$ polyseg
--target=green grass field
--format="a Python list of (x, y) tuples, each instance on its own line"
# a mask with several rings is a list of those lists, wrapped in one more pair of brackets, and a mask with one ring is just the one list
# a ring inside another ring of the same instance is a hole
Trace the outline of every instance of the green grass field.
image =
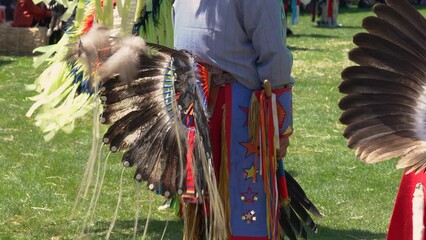
[[(287, 40), (295, 58), (293, 72), (296, 82), (294, 89), (294, 117), (295, 131), (286, 161), (286, 167), (304, 188), (310, 198), (324, 215), (324, 219), (317, 219), (319, 230), (317, 234), (309, 233), (309, 239), (327, 240), (366, 239), (385, 239), (395, 197), (402, 171), (395, 169), (396, 160), (374, 165), (367, 165), (358, 161), (354, 156), (354, 152), (346, 148), (346, 141), (342, 136), (343, 126), (337, 121), (341, 113), (337, 105), (341, 96), (338, 91), (341, 71), (352, 63), (347, 60), (347, 52), (353, 47), (352, 36), (361, 30), (361, 18), (372, 14), (370, 10), (343, 9), (338, 20), (344, 27), (333, 29), (316, 28), (310, 21), (310, 16), (304, 15), (298, 25), (291, 27), (295, 35)], [(119, 191), (121, 165), (118, 154), (109, 158), (103, 189), (93, 218), (86, 233), (80, 234), (87, 208), (88, 198), (73, 211), (73, 205), (91, 147), (91, 120), (90, 115), (80, 121), (72, 134), (59, 133), (51, 142), (44, 142), (42, 133), (25, 114), (32, 103), (26, 98), (35, 94), (25, 90), (25, 84), (31, 84), (42, 70), (32, 68), (32, 57), (0, 56), (0, 239), (74, 239), (80, 237), (84, 239), (103, 239), (113, 217)], [(149, 239), (160, 239), (164, 226), (168, 223), (165, 239), (180, 239), (182, 234), (182, 224), (174, 215), (172, 210), (160, 211), (156, 210), (164, 201), (142, 187), (141, 199), (135, 199), (135, 183), (133, 179), (133, 170), (126, 170), (124, 174), (122, 200), (116, 224), (109, 239), (132, 239), (136, 205), (142, 208), (139, 220), (138, 237), (142, 236), (150, 203), (154, 209), (150, 218)], [(421, 12), (425, 15), (426, 9), (422, 7)]]

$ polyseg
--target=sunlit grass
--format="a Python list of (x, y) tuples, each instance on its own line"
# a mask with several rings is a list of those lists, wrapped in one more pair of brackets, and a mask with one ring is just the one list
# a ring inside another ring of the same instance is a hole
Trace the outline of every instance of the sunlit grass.
[[(373, 14), (367, 10), (349, 9), (343, 11), (339, 18), (342, 28), (331, 29), (317, 28), (313, 26), (308, 15), (302, 16), (300, 24), (291, 27), (295, 35), (287, 40), (295, 59), (293, 72), (296, 82), (294, 89), (294, 118), (295, 130), (285, 167), (294, 175), (323, 214), (324, 218), (318, 220), (320, 231), (316, 234), (310, 233), (309, 239), (384, 239), (402, 171), (394, 169), (395, 161), (372, 165), (363, 164), (356, 159), (353, 152), (346, 148), (346, 142), (342, 135), (343, 126), (337, 121), (341, 113), (336, 104), (341, 97), (337, 88), (343, 68), (352, 64), (347, 59), (347, 52), (354, 47), (351, 36), (360, 31), (361, 18)], [(89, 224), (89, 231), (81, 235), (80, 231), (90, 198), (71, 211), (91, 147), (91, 120), (89, 116), (78, 122), (75, 131), (71, 134), (60, 133), (50, 142), (44, 142), (42, 134), (24, 114), (32, 103), (26, 98), (34, 94), (25, 90), (25, 84), (31, 84), (42, 69), (33, 69), (31, 57), (10, 57), (0, 56), (0, 170), (0, 239), (73, 239), (81, 236), (87, 239), (104, 239), (116, 207), (121, 170), (119, 156), (113, 155), (109, 158), (105, 181), (94, 218)], [(182, 224), (175, 215), (173, 210), (157, 211), (164, 200), (145, 190), (142, 186), (141, 207), (138, 236), (142, 234), (150, 202), (153, 209), (150, 226), (150, 239), (159, 239), (168, 220), (166, 239), (180, 239), (182, 234)], [(123, 187), (123, 198), (116, 224), (110, 239), (129, 239), (133, 237), (136, 202), (132, 169), (124, 172)], [(105, 160), (105, 152), (101, 160)]]

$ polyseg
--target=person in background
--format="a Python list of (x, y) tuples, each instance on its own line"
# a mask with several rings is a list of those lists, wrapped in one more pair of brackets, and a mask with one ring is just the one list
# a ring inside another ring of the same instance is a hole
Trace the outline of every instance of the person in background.
[(318, 27), (326, 27), (330, 28), (339, 27), (342, 25), (337, 22), (338, 13), (339, 9), (339, 0), (318, 0), (318, 4), (317, 5), (319, 9), (318, 13), (320, 18), (317, 22)]
[(6, 8), (6, 21), (12, 21), (13, 19), (14, 10), (13, 9), (13, 0), (0, 0), (0, 5), (5, 6)]
[(43, 3), (34, 4), (32, 0), (18, 0), (15, 9), (14, 16), (14, 20), (11, 27), (25, 27), (42, 26), (46, 26), (50, 23), (50, 19), (52, 15), (51, 11), (47, 9)]
[[(287, 22), (287, 18), (288, 14), (290, 11), (290, 9), (291, 5), (290, 0), (283, 0), (283, 3), (286, 16), (286, 24)], [(286, 35), (286, 36), (290, 36), (294, 34), (293, 33), (292, 30), (288, 27), (287, 26)]]

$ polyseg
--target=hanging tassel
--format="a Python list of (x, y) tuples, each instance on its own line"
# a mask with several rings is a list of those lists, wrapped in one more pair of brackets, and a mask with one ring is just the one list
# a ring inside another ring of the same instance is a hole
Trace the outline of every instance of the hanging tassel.
[(225, 220), (227, 224), (226, 225), (227, 236), (230, 236), (230, 212), (229, 179), (229, 173), (228, 150), (228, 144), (226, 140), (226, 105), (224, 105), (223, 108), (222, 122), (221, 145), (221, 159), (220, 172), (219, 191), (224, 207)]
[(184, 221), (184, 227), (183, 240), (198, 240), (203, 239), (204, 234), (203, 236), (202, 232), (203, 230), (202, 223), (202, 215), (199, 210), (199, 205), (194, 203), (182, 203), (182, 209)]
[(423, 240), (424, 232), (424, 221), (423, 223), (424, 217), (424, 189), (422, 184), (418, 183), (415, 188), (415, 190), (413, 196), (412, 204), (413, 218), (413, 240)]
[(259, 125), (260, 133), (260, 148), (262, 176), (267, 201), (266, 206), (268, 233), (268, 239), (277, 239), (280, 233), (280, 229), (278, 219), (278, 214), (279, 204), (278, 198), (277, 173), (276, 175), (277, 167), (275, 142), (275, 135), (272, 98), (272, 92), (270, 82), (266, 79), (264, 82), (264, 90), (260, 95), (260, 127)]
[(198, 201), (196, 194), (195, 184), (196, 184), (194, 177), (193, 153), (194, 147), (195, 135), (195, 131), (188, 131), (188, 149), (186, 153), (187, 164), (186, 165), (186, 190), (182, 195), (182, 200), (185, 202), (190, 202), (194, 203)]

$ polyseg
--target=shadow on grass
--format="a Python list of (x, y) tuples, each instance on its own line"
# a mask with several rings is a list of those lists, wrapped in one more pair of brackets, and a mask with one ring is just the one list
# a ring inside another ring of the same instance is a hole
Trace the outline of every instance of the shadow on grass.
[[(386, 233), (376, 233), (368, 231), (356, 229), (344, 230), (333, 229), (319, 225), (317, 234), (308, 231), (308, 239), (313, 240), (330, 240), (334, 239), (357, 240), (377, 240), (386, 238)], [(126, 220), (124, 221), (117, 221), (113, 230), (110, 236), (110, 239), (133, 239), (133, 234), (134, 220)], [(182, 239), (183, 222), (176, 220), (169, 221), (164, 237), (164, 239)], [(148, 226), (148, 234), (150, 236), (146, 239), (161, 239), (167, 221), (151, 220)], [(105, 237), (110, 224), (109, 222), (98, 222), (90, 234), (96, 235), (100, 237)], [(139, 222), (137, 234), (137, 238), (140, 238), (143, 234), (146, 220), (142, 218)]]
[[(151, 219), (148, 224), (148, 229), (147, 231), (148, 239), (161, 239), (167, 223), (167, 228), (163, 239), (182, 239), (183, 222), (178, 220), (163, 221), (159, 220), (153, 220)], [(111, 234), (109, 239), (133, 239), (134, 231), (133, 229), (135, 224), (134, 220), (117, 220)], [(95, 226), (90, 230), (87, 234), (101, 236), (105, 237), (107, 233), (110, 226), (110, 222), (97, 222)], [(144, 231), (145, 227), (146, 219), (140, 219), (138, 223), (137, 232), (137, 239), (143, 236)]]
[(335, 28), (337, 29), (341, 28), (346, 29), (363, 29), (363, 27), (361, 26), (352, 26), (342, 25), (342, 26)]
[(338, 36), (329, 35), (321, 34), (292, 34), (294, 35), (290, 35), (287, 37), (294, 38), (299, 38), (303, 37), (312, 38), (319, 38), (323, 39), (338, 38)]
[(288, 45), (287, 47), (292, 51), (324, 51), (324, 49), (318, 48), (310, 48), (300, 47), (292, 46)]
[(316, 234), (312, 233), (308, 233), (308, 239), (317, 240), (345, 239), (346, 240), (374, 240), (385, 239), (386, 237), (386, 233), (376, 233), (368, 231), (356, 229), (344, 230), (334, 229), (326, 227), (322, 227), (320, 224), (318, 227), (318, 233)]
[[(335, 30), (342, 29), (363, 29), (363, 27), (361, 26), (355, 26), (341, 25), (343, 26), (335, 27), (327, 27), (314, 26), (315, 28), (322, 29), (333, 30), (337, 29)], [(332, 37), (337, 38), (339, 37), (335, 37), (334, 36)]]
[(354, 5), (351, 6), (342, 8), (339, 8), (339, 15), (342, 14), (360, 13), (371, 12), (371, 13), (373, 12), (373, 8), (372, 7), (360, 8)]
[(9, 60), (4, 60), (0, 59), (0, 67), (6, 65), (13, 63), (15, 61)]

